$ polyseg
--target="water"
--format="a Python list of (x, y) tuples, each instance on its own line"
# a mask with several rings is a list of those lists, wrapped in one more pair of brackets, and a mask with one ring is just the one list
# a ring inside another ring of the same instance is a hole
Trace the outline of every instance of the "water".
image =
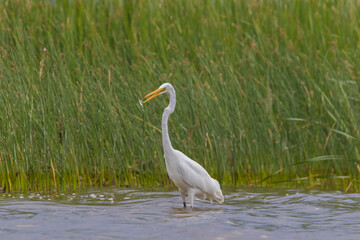
[(0, 194), (0, 239), (172, 239), (288, 239), (360, 239), (360, 193), (344, 194), (340, 192), (332, 192), (266, 189), (245, 189), (234, 192), (225, 192), (225, 204), (212, 204), (207, 201), (195, 201), (195, 209), (183, 209), (181, 199), (177, 192), (156, 191), (124, 190), (116, 188), (102, 188), (87, 190), (66, 195), (53, 193), (48, 195), (32, 194), (28, 195), (14, 194)]

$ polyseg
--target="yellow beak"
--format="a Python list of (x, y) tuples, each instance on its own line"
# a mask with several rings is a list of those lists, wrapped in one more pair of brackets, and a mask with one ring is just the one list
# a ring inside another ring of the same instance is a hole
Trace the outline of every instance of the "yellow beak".
[(142, 103), (145, 103), (150, 100), (154, 98), (160, 94), (161, 92), (165, 91), (165, 88), (160, 88), (146, 95), (143, 99), (148, 98)]

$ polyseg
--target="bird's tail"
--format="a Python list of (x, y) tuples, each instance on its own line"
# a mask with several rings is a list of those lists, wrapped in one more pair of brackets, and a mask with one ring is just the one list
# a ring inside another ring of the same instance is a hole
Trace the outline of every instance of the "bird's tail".
[(215, 194), (213, 194), (215, 200), (219, 202), (219, 203), (223, 203), (224, 202), (224, 198), (221, 190), (219, 182), (215, 179), (212, 180), (216, 183), (215, 184), (216, 188), (214, 189)]
[(219, 203), (223, 203), (224, 201), (224, 197), (221, 191), (222, 190), (218, 191), (215, 193), (215, 200), (219, 202)]

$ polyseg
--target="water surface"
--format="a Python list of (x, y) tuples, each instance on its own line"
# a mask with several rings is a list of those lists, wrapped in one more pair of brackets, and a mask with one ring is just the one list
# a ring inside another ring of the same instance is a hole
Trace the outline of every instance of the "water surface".
[(225, 203), (212, 205), (207, 201), (194, 201), (195, 209), (182, 209), (182, 202), (178, 192), (167, 192), (166, 190), (146, 191), (111, 188), (95, 188), (69, 194), (31, 194), (27, 195), (15, 194), (0, 194), (0, 239), (173, 239), (297, 239), (360, 239), (360, 193), (346, 194), (339, 192), (308, 191), (258, 188), (252, 189), (244, 189), (233, 192), (225, 192)]

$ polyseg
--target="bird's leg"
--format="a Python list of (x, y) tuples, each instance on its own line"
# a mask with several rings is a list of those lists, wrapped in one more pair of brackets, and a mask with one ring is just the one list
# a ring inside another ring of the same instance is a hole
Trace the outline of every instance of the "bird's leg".
[(189, 201), (191, 206), (192, 209), (193, 207), (193, 203), (194, 199), (195, 191), (194, 189), (189, 189), (188, 192)]
[(180, 191), (181, 196), (183, 203), (185, 209), (186, 207), (186, 194), (182, 191)]

